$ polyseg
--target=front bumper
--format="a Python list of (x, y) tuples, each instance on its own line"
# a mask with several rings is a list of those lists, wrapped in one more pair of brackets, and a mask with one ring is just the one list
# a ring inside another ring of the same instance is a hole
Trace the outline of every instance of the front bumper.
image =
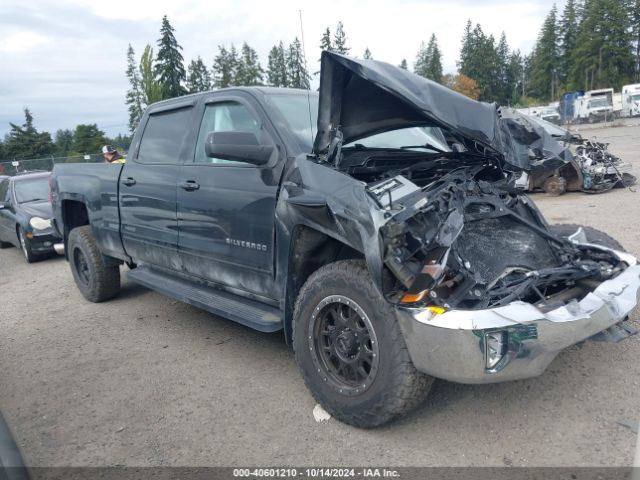
[[(418, 370), (435, 377), (459, 383), (491, 383), (540, 376), (561, 350), (589, 338), (624, 320), (638, 303), (640, 292), (640, 265), (633, 264), (614, 279), (604, 282), (580, 301), (544, 313), (532, 305), (524, 302), (514, 302), (508, 305), (491, 309), (469, 311), (453, 310), (434, 316), (426, 309), (397, 308), (396, 313), (412, 360)], [(506, 332), (506, 352), (498, 364), (488, 369), (485, 350), (486, 334), (495, 331)]]
[(55, 251), (55, 245), (62, 241), (61, 239), (53, 233), (51, 229), (48, 229), (44, 231), (34, 231), (29, 238), (30, 245), (31, 249), (34, 253), (40, 254), (45, 253), (50, 253)]

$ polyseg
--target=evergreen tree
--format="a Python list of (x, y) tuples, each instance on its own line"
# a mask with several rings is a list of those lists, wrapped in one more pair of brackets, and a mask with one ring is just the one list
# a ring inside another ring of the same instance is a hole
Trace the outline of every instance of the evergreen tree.
[(634, 55), (634, 79), (636, 82), (640, 81), (640, 0), (629, 0), (629, 19), (631, 23), (632, 50)]
[(522, 91), (524, 78), (524, 60), (519, 50), (510, 54), (507, 70), (507, 80), (506, 84), (508, 87), (507, 93), (508, 97), (507, 98), (508, 102), (504, 102), (503, 104), (511, 103), (512, 105), (519, 104), (520, 100), (523, 95)]
[(274, 45), (270, 51), (268, 59), (267, 78), (267, 84), (278, 87), (288, 87), (287, 71), (286, 52), (282, 42), (278, 45)]
[(505, 105), (509, 104), (512, 96), (512, 85), (509, 72), (511, 58), (505, 33), (503, 31), (497, 46), (498, 70), (499, 96), (497, 100), (500, 105)]
[(296, 37), (289, 47), (287, 54), (287, 76), (289, 86), (293, 88), (308, 89), (310, 88), (310, 77), (306, 67), (301, 45), (299, 39)]
[(61, 156), (68, 156), (72, 150), (74, 142), (74, 131), (67, 129), (58, 129), (55, 135), (55, 139), (56, 155)]
[(472, 24), (468, 20), (463, 37), (460, 58), (458, 62), (459, 73), (473, 80), (480, 92), (480, 98), (484, 101), (492, 101), (499, 102), (503, 94), (500, 78), (500, 59), (493, 35), (486, 36), (478, 23), (472, 30)]
[(329, 27), (327, 27), (322, 36), (320, 44), (320, 50), (323, 51), (328, 51), (332, 52), (335, 51), (334, 48)]
[(139, 72), (135, 60), (135, 53), (130, 43), (127, 52), (127, 64), (126, 75), (129, 81), (130, 87), (126, 94), (126, 99), (125, 103), (128, 107), (129, 117), (129, 129), (132, 133), (138, 125), (143, 112), (143, 97), (141, 89)]
[(398, 66), (403, 69), (408, 70), (408, 65), (406, 59), (402, 59), (401, 63)]
[(237, 69), (234, 85), (241, 86), (251, 86), (262, 85), (264, 81), (264, 71), (259, 62), (257, 52), (245, 42), (244, 42), (242, 47)]
[(614, 0), (587, 0), (585, 4), (575, 47), (570, 56), (571, 64), (568, 83), (570, 88), (591, 90), (597, 88), (612, 87), (617, 90), (623, 85), (631, 81), (634, 74), (634, 56), (632, 50), (632, 22), (623, 2)]
[(558, 80), (558, 69), (560, 64), (559, 60), (558, 43), (557, 7), (554, 5), (545, 20), (533, 51), (531, 63), (531, 94), (537, 98), (547, 101), (552, 100), (556, 100), (559, 95)]
[(439, 49), (436, 36), (432, 33), (427, 49), (427, 56), (428, 60), (426, 72), (426, 77), (441, 84), (442, 82), (443, 73), (442, 64), (442, 55)]
[(191, 60), (187, 70), (187, 77), (186, 88), (188, 93), (194, 93), (207, 91), (211, 89), (211, 76), (206, 66), (199, 55), (196, 60)]
[(427, 78), (427, 73), (429, 61), (428, 53), (427, 48), (423, 40), (419, 48), (414, 64), (414, 73), (421, 76)]
[(140, 87), (142, 95), (142, 104), (148, 106), (163, 99), (163, 89), (161, 84), (156, 78), (155, 71), (153, 66), (154, 56), (152, 47), (150, 45), (146, 45), (140, 61), (139, 68)]
[(346, 45), (346, 36), (343, 24), (340, 20), (337, 25), (335, 35), (334, 33), (333, 47), (335, 52), (341, 54), (348, 55), (350, 50)]
[(107, 143), (104, 132), (98, 129), (97, 124), (80, 124), (76, 126), (74, 136), (73, 151), (82, 154), (90, 154), (100, 152), (103, 145)]
[(26, 159), (40, 157), (44, 155), (52, 155), (55, 151), (55, 146), (52, 141), (51, 136), (48, 132), (38, 132), (33, 123), (33, 116), (28, 108), (24, 108), (25, 122), (22, 127), (10, 122), (11, 129), (5, 137), (4, 146), (4, 155), (10, 159)]
[(182, 84), (186, 79), (186, 74), (184, 66), (184, 60), (181, 53), (182, 47), (178, 44), (174, 34), (174, 29), (170, 24), (166, 15), (162, 18), (161, 37), (157, 42), (159, 49), (155, 65), (155, 72), (163, 88), (164, 98), (171, 98), (183, 95), (187, 92)]
[(373, 58), (371, 52), (367, 46), (363, 55), (363, 58), (366, 59), (371, 59)]
[(235, 46), (231, 45), (229, 50), (223, 45), (218, 47), (218, 55), (214, 58), (213, 69), (212, 68), (214, 86), (218, 88), (224, 88), (235, 85), (238, 66), (238, 58)]
[(570, 61), (572, 53), (576, 46), (577, 38), (579, 31), (579, 7), (576, 0), (567, 0), (564, 10), (559, 22), (559, 53), (558, 74), (559, 80), (562, 85), (566, 85), (569, 73), (571, 63)]

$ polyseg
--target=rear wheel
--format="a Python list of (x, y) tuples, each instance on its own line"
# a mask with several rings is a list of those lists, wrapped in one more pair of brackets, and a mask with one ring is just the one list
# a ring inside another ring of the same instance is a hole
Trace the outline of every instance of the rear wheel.
[(293, 341), (296, 360), (305, 382), (316, 400), (332, 415), (343, 422), (365, 428), (375, 427), (403, 415), (421, 403), (430, 390), (433, 378), (418, 372), (412, 363), (392, 306), (379, 295), (363, 261), (345, 260), (326, 265), (312, 274), (300, 291), (294, 310)]
[(69, 235), (68, 244), (68, 257), (75, 282), (84, 297), (91, 302), (101, 302), (112, 298), (117, 295), (120, 289), (120, 278), (119, 265), (102, 255), (88, 225), (73, 229)]
[(551, 231), (562, 237), (568, 237), (576, 232), (580, 226), (583, 230), (589, 243), (597, 244), (609, 248), (620, 251), (626, 251), (624, 247), (615, 239), (603, 231), (587, 226), (575, 224), (560, 224), (556, 225), (551, 225)]

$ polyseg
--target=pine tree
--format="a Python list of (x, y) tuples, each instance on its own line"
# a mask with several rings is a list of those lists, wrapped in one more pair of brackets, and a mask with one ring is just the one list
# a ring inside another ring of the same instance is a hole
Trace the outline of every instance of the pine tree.
[(427, 72), (429, 61), (428, 53), (427, 48), (423, 40), (419, 48), (414, 64), (414, 73), (421, 76), (427, 78)]
[(363, 58), (366, 59), (371, 59), (373, 58), (371, 52), (367, 46), (363, 55)]
[(634, 56), (632, 50), (632, 23), (624, 4), (620, 1), (612, 0), (588, 0), (584, 6), (584, 10), (575, 46), (570, 57), (571, 65), (569, 76), (569, 86), (573, 89), (590, 89), (610, 87), (618, 89), (633, 78), (634, 72)]
[(129, 81), (130, 87), (126, 94), (126, 99), (125, 103), (128, 107), (129, 117), (129, 131), (133, 132), (138, 125), (143, 112), (142, 99), (143, 95), (141, 89), (139, 73), (135, 60), (135, 51), (129, 43), (127, 53), (127, 64), (126, 75)]
[(289, 47), (287, 54), (287, 75), (289, 86), (293, 88), (306, 89), (310, 89), (310, 77), (306, 67), (301, 45), (299, 39), (296, 37)]
[(472, 30), (472, 24), (468, 20), (463, 37), (460, 58), (458, 62), (459, 73), (473, 80), (480, 92), (480, 97), (483, 101), (498, 102), (502, 96), (502, 85), (499, 78), (500, 66), (500, 60), (494, 37), (485, 35), (478, 23)]
[(575, 0), (567, 0), (563, 13), (559, 22), (559, 55), (558, 74), (559, 80), (562, 85), (566, 85), (569, 73), (571, 62), (570, 62), (572, 53), (576, 46), (577, 38), (579, 30), (579, 10)]
[(509, 49), (505, 33), (502, 32), (497, 48), (498, 66), (498, 71), (499, 93), (498, 104), (505, 105), (509, 104), (512, 96), (512, 85), (509, 73), (510, 62), (511, 60)]
[(508, 99), (510, 104), (519, 104), (520, 100), (523, 95), (522, 91), (524, 79), (524, 60), (519, 50), (510, 54), (508, 67), (507, 68), (507, 73)]
[(432, 33), (427, 49), (427, 60), (428, 58), (426, 73), (426, 77), (441, 84), (442, 82), (443, 73), (442, 60), (442, 55), (439, 49), (436, 36)]
[(66, 129), (58, 129), (55, 135), (56, 156), (68, 156), (71, 151), (74, 143), (74, 134), (72, 130)]
[(340, 54), (348, 55), (350, 50), (346, 45), (346, 36), (343, 24), (340, 20), (337, 25), (336, 30), (334, 37), (333, 43), (334, 51)]
[(223, 45), (218, 46), (218, 47), (218, 55), (214, 58), (213, 69), (212, 68), (213, 83), (216, 88), (224, 88), (235, 85), (237, 73), (238, 61), (237, 52), (234, 46), (232, 44), (229, 50)]
[(38, 132), (33, 123), (34, 118), (29, 109), (24, 108), (25, 122), (22, 127), (10, 122), (10, 132), (5, 136), (4, 147), (4, 154), (7, 158), (14, 159), (36, 158), (45, 155), (50, 155), (55, 152), (55, 146), (52, 141), (51, 136), (48, 132)]
[(245, 42), (244, 42), (242, 47), (237, 69), (234, 85), (241, 86), (254, 86), (263, 84), (264, 71), (259, 62), (257, 52)]
[(536, 97), (542, 100), (556, 100), (559, 95), (558, 80), (559, 58), (558, 41), (557, 9), (555, 3), (545, 20), (533, 51), (531, 66), (531, 94)]
[(328, 51), (333, 52), (334, 48), (329, 27), (327, 27), (322, 36), (320, 44), (320, 50), (323, 51)]
[(403, 69), (408, 70), (408, 65), (406, 59), (402, 59), (401, 63), (398, 66)]
[(183, 95), (187, 92), (182, 84), (186, 79), (186, 74), (184, 66), (184, 60), (181, 53), (182, 47), (178, 44), (174, 34), (174, 29), (170, 24), (166, 15), (162, 18), (161, 37), (158, 41), (159, 50), (155, 65), (155, 72), (163, 88), (164, 98), (171, 98)]
[(636, 82), (640, 81), (640, 0), (629, 0), (629, 17), (631, 24), (632, 48), (634, 56), (634, 79)]
[(157, 80), (154, 67), (153, 68), (154, 56), (153, 50), (150, 45), (146, 45), (140, 60), (139, 68), (140, 88), (142, 96), (142, 103), (144, 106), (148, 106), (163, 99), (164, 95), (163, 89), (161, 83)]
[(191, 60), (187, 70), (187, 77), (186, 88), (188, 93), (192, 93), (203, 92), (211, 89), (211, 76), (206, 66), (199, 55), (196, 60)]
[(268, 59), (267, 78), (267, 83), (272, 86), (281, 87), (288, 87), (286, 53), (282, 41), (278, 45), (274, 45), (270, 51)]

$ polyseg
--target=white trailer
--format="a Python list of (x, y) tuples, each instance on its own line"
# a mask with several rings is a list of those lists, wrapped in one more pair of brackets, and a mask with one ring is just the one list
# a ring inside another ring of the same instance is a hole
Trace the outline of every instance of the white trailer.
[(621, 115), (624, 117), (629, 117), (640, 116), (640, 84), (630, 84), (622, 87), (621, 98)]

